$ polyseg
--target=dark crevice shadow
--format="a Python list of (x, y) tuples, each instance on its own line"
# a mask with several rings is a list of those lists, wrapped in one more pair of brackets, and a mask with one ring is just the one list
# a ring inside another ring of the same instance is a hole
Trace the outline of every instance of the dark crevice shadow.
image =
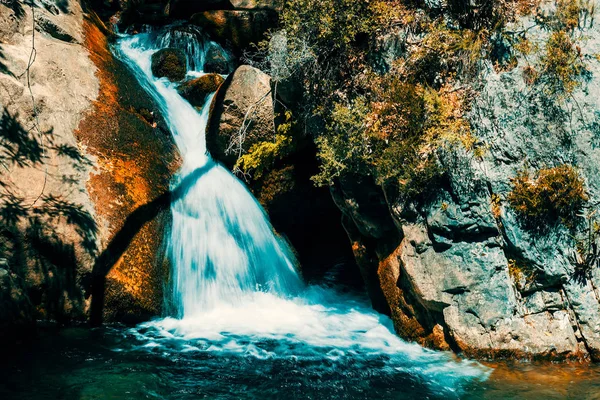
[(210, 161), (204, 166), (196, 169), (182, 179), (176, 188), (162, 194), (151, 201), (135, 209), (126, 219), (122, 227), (113, 237), (108, 245), (97, 258), (90, 276), (86, 277), (85, 285), (87, 290), (87, 294), (92, 296), (91, 304), (90, 321), (91, 326), (98, 326), (102, 325), (106, 283), (106, 277), (112, 268), (128, 248), (134, 238), (144, 225), (157, 217), (160, 212), (165, 210), (174, 202), (184, 197), (189, 188), (203, 175), (216, 165), (214, 162)]
[(70, 11), (69, 4), (68, 0), (55, 0), (54, 3), (59, 10), (63, 13), (69, 13)]

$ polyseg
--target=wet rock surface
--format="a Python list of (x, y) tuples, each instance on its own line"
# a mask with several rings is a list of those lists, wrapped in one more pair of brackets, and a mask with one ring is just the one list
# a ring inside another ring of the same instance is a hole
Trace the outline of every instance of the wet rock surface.
[(206, 53), (206, 57), (203, 70), (207, 73), (215, 73), (223, 75), (227, 75), (232, 72), (231, 67), (231, 62), (229, 59), (228, 55), (224, 53), (221, 47), (213, 44), (215, 43), (210, 43), (208, 51)]
[[(102, 311), (105, 321), (138, 322), (159, 314), (164, 304), (164, 289), (168, 274), (168, 265), (165, 259), (163, 238), (170, 223), (170, 214), (167, 207), (151, 218), (144, 215), (145, 209), (150, 214), (152, 201), (169, 191), (171, 177), (179, 166), (180, 160), (176, 147), (155, 103), (124, 64), (113, 56), (109, 48), (109, 36), (102, 23), (95, 18), (84, 23), (85, 35), (85, 45), (96, 68), (96, 73), (100, 86), (98, 98), (93, 102), (91, 110), (80, 124), (76, 133), (78, 139), (98, 160), (95, 173), (90, 177), (87, 187), (95, 208), (97, 221), (101, 227), (101, 256), (105, 256), (106, 249), (120, 248), (119, 254), (107, 257), (117, 260), (114, 265), (102, 266), (95, 262), (94, 267), (109, 268), (99, 271), (94, 271), (94, 275), (107, 273), (105, 287), (105, 303)], [(139, 230), (132, 232), (130, 227), (138, 225), (136, 220), (150, 220), (139, 226)], [(114, 241), (127, 236), (131, 241), (124, 246)]]
[[(0, 134), (2, 141), (0, 181), (2, 185), (0, 202), (0, 334), (19, 333), (17, 325), (29, 327), (37, 320), (53, 320), (62, 323), (87, 319), (90, 307), (89, 279), (96, 259), (133, 210), (169, 188), (170, 172), (176, 168), (176, 153), (162, 121), (153, 120), (152, 103), (125, 67), (113, 59), (108, 47), (109, 32), (93, 13), (85, 14), (77, 1), (60, 2), (42, 1), (31, 5), (18, 2), (0, 4), (0, 105)], [(169, 219), (163, 216), (144, 227), (120, 260), (109, 279), (107, 300), (112, 310), (106, 316), (114, 320), (141, 319), (159, 313), (162, 305), (163, 263), (157, 250), (161, 248), (163, 228)], [(30, 57), (35, 37), (35, 57)], [(36, 23), (32, 32), (33, 12)]]

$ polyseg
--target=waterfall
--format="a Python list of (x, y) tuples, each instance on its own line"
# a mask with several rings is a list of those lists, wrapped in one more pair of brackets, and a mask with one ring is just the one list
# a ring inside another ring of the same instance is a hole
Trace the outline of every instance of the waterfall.
[[(145, 86), (153, 95), (165, 116), (182, 157), (183, 164), (173, 184), (174, 188), (184, 183), (185, 196), (173, 203), (171, 208), (173, 220), (169, 239), (168, 251), (173, 271), (173, 301), (179, 317), (185, 318), (223, 304), (235, 305), (243, 302), (245, 294), (260, 291), (286, 296), (297, 293), (301, 286), (301, 281), (296, 271), (293, 253), (285, 242), (276, 236), (263, 210), (244, 185), (222, 166), (211, 159), (206, 150), (205, 134), (212, 96), (208, 97), (200, 113), (177, 93), (176, 84), (152, 76), (150, 65), (153, 52), (164, 47), (180, 48), (187, 53), (190, 75), (201, 76), (203, 72), (205, 46), (196, 40), (202, 36), (196, 31), (168, 30), (161, 34), (145, 33), (121, 41), (121, 51), (138, 66), (138, 77), (145, 81)], [(184, 179), (194, 173), (198, 178)]]
[(382, 363), (384, 369), (417, 377), (444, 393), (455, 394), (458, 386), (471, 380), (485, 378), (489, 372), (478, 364), (468, 361), (456, 362), (449, 354), (426, 350), (415, 344), (406, 343), (394, 334), (391, 319), (372, 311), (366, 299), (321, 286), (304, 286), (296, 270), (294, 256), (287, 244), (275, 234), (263, 210), (243, 184), (207, 154), (204, 136), (212, 97), (208, 99), (201, 110), (197, 110), (178, 94), (174, 83), (152, 77), (150, 56), (162, 47), (176, 47), (185, 51), (188, 58), (189, 76), (201, 76), (207, 44), (192, 42), (203, 36), (187, 30), (177, 33), (167, 29), (121, 37), (116, 52), (130, 67), (146, 90), (153, 96), (166, 120), (183, 159), (183, 165), (173, 183), (174, 188), (184, 184), (184, 195), (172, 204), (173, 225), (167, 241), (172, 269), (173, 299), (177, 309), (174, 316), (141, 324), (129, 332), (144, 344), (139, 349), (151, 351), (157, 347), (166, 354), (204, 352), (262, 359), (299, 359), (330, 363)]

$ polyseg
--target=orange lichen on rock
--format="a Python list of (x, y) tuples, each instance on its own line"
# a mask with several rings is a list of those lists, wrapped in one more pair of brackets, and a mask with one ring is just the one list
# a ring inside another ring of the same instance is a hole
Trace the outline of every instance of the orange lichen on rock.
[(423, 326), (423, 324), (417, 317), (418, 311), (407, 300), (405, 291), (399, 285), (401, 274), (400, 246), (393, 253), (379, 263), (378, 274), (382, 290), (390, 307), (391, 317), (397, 333), (402, 337), (408, 340), (414, 341), (426, 347), (443, 350), (448, 350), (451, 348), (446, 341), (443, 327), (438, 324), (431, 323), (431, 327)]
[(136, 207), (140, 206), (150, 201), (149, 194), (149, 183), (139, 174), (141, 172), (135, 162), (131, 160), (116, 160), (113, 172), (115, 182), (120, 183), (125, 185), (127, 195)]
[(107, 37), (98, 26), (102, 26), (106, 31), (106, 28), (97, 17), (92, 17), (93, 22), (88, 19), (84, 20), (83, 24), (85, 35), (84, 45), (88, 50), (90, 58), (97, 68), (95, 75), (99, 79), (100, 87), (100, 92), (98, 98), (94, 104), (95, 109), (101, 108), (104, 113), (116, 113), (115, 105), (118, 105), (118, 90), (114, 82), (109, 76), (107, 67), (113, 61), (113, 57), (109, 50)]
[[(96, 173), (91, 175), (87, 187), (95, 206), (97, 218), (102, 221), (101, 236), (103, 249), (124, 226), (126, 219), (133, 211), (169, 190), (170, 179), (179, 164), (178, 154), (170, 136), (155, 123), (151, 124), (144, 115), (158, 115), (157, 108), (153, 101), (122, 62), (112, 56), (109, 46), (110, 32), (95, 15), (91, 14), (84, 23), (85, 45), (93, 62), (97, 68), (96, 73), (100, 86), (99, 94), (90, 113), (82, 120), (76, 133), (78, 139), (97, 160)], [(141, 228), (110, 272), (107, 278), (104, 314), (106, 320), (135, 321), (160, 313), (162, 307), (164, 282), (168, 275), (167, 264), (161, 252), (165, 226), (168, 222), (169, 214), (164, 212)]]

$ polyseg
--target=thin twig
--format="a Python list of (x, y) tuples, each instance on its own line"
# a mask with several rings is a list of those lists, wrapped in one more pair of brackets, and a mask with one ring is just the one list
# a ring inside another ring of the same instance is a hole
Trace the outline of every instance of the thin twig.
[(247, 132), (252, 123), (252, 120), (249, 121), (250, 115), (254, 116), (257, 111), (259, 105), (270, 95), (272, 91), (270, 90), (257, 101), (248, 108), (241, 125), (237, 135), (233, 137), (228, 147), (225, 152), (226, 154), (230, 154), (234, 152), (238, 152), (238, 158), (242, 156), (243, 150), (243, 144), (245, 140)]
[[(39, 118), (36, 107), (35, 98), (33, 94), (31, 86), (30, 71), (32, 66), (36, 60), (37, 52), (35, 45), (35, 28), (36, 28), (34, 0), (30, 0), (29, 4), (32, 12), (32, 46), (27, 67), (24, 73), (19, 76), (19, 78), (26, 74), (28, 90), (31, 98), (33, 115), (35, 120), (34, 122), (34, 126), (40, 138), (40, 145), (42, 149), (42, 159), (46, 160), (46, 148), (44, 144), (44, 136), (41, 131), (40, 127)], [(43, 186), (40, 193), (28, 208), (32, 208), (39, 200), (43, 195), (47, 184), (48, 170), (48, 165), (44, 162), (45, 169)]]

